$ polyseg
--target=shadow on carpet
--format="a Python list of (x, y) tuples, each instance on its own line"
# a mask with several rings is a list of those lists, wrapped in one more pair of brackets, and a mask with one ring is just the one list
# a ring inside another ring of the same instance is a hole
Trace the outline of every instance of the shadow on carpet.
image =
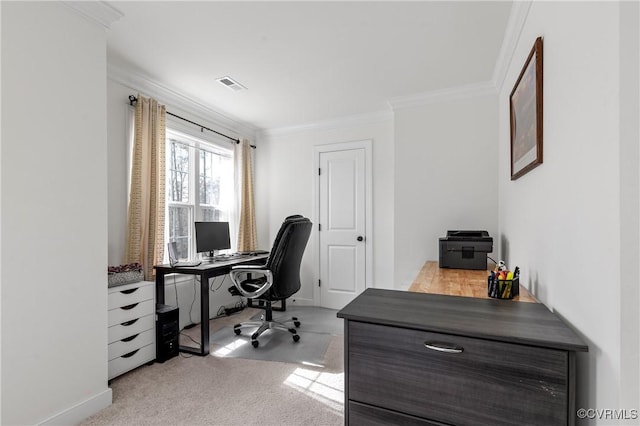
[[(253, 348), (250, 342), (250, 335), (256, 330), (252, 328), (244, 328), (241, 335), (236, 335), (231, 327), (224, 327), (211, 335), (212, 355), (222, 357), (284, 362), (291, 363), (324, 366), (326, 353), (331, 336), (342, 333), (342, 320), (336, 317), (336, 310), (312, 307), (288, 308), (286, 312), (274, 312), (274, 319), (296, 317), (300, 320), (301, 326), (297, 330), (300, 337), (299, 342), (294, 342), (290, 333), (270, 330), (262, 334), (258, 339), (260, 343), (258, 348)], [(260, 320), (260, 314), (256, 314), (251, 320)]]

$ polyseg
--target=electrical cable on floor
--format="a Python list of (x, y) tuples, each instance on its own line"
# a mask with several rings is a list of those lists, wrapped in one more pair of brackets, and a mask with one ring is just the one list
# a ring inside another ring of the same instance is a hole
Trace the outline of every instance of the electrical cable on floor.
[[(179, 301), (177, 288), (176, 275), (178, 274), (173, 274), (173, 281), (174, 289), (175, 293), (176, 307), (179, 307)], [(191, 319), (190, 317), (191, 322), (192, 323), (187, 325), (183, 328), (188, 329), (194, 327), (195, 325)], [(195, 298), (195, 293), (194, 296)], [(190, 316), (191, 318), (191, 313)]]
[[(184, 329), (189, 329), (195, 327), (196, 325), (192, 318), (192, 312), (196, 297), (196, 280), (194, 276), (193, 284), (194, 282), (193, 294), (193, 298), (189, 314), (189, 318), (191, 322), (191, 323), (185, 326)], [(190, 340), (197, 345), (200, 346), (200, 342), (197, 341), (183, 331), (180, 331), (180, 335), (185, 337)], [(186, 356), (179, 352), (182, 357), (185, 358), (189, 358), (193, 356), (193, 355)]]
[[(198, 345), (199, 347), (200, 345), (201, 344), (190, 336), (186, 334), (182, 331), (179, 332), (180, 336), (183, 336), (187, 338)], [(190, 358), (194, 356), (195, 355), (186, 355), (183, 353), (179, 351), (179, 355), (184, 358)]]
[[(177, 274), (173, 274), (173, 282), (174, 290), (175, 294), (176, 306), (179, 306), (178, 295), (176, 277)], [(194, 356), (195, 355), (186, 355), (183, 353), (179, 351), (179, 355), (184, 358), (190, 358)], [(197, 342), (189, 336), (185, 334), (183, 334), (183, 331), (180, 331), (179, 335), (183, 335), (186, 337), (190, 339), (199, 345), (199, 343)], [(192, 328), (195, 324), (191, 324)], [(191, 327), (186, 326), (185, 328), (189, 328)]]
[(185, 332), (180, 332), (180, 334), (184, 336), (190, 340), (194, 343), (196, 343), (199, 347), (200, 343), (200, 342), (197, 341), (190, 336), (184, 333)]
[(223, 275), (222, 277), (222, 281), (214, 291), (213, 286), (215, 283), (215, 281), (216, 277), (215, 277), (211, 280), (210, 291), (214, 292), (220, 289), (225, 280), (227, 276), (228, 275)]
[(192, 317), (193, 306), (194, 306), (196, 299), (196, 290), (197, 292), (196, 282), (198, 281), (199, 277), (194, 277), (193, 282), (193, 299), (191, 304), (189, 313), (189, 317), (191, 324), (189, 324), (189, 328), (194, 327), (196, 324)]

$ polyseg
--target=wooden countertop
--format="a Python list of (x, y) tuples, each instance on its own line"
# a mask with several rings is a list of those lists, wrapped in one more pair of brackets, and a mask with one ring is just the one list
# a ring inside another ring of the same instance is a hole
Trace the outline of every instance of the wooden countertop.
[[(488, 271), (480, 270), (468, 270), (439, 268), (437, 261), (427, 261), (423, 266), (421, 270), (410, 287), (408, 291), (445, 295), (470, 297), (484, 299), (489, 299), (487, 292), (487, 281)], [(538, 303), (537, 299), (527, 291), (527, 289), (520, 285), (520, 295), (513, 298), (512, 301)]]

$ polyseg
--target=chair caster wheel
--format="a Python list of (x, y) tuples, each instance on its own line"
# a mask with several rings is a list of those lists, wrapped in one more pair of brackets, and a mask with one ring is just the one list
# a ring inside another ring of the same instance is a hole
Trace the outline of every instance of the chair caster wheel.
[(291, 337), (293, 337), (293, 341), (296, 342), (298, 342), (300, 340), (300, 336), (296, 334)]
[(300, 321), (294, 321), (294, 326), (297, 328), (299, 328), (301, 324)]
[(252, 346), (255, 348), (257, 348), (259, 345), (259, 341), (255, 340), (253, 341), (251, 341)]
[(240, 335), (241, 334), (241, 330), (240, 328), (236, 328), (235, 327), (234, 332), (236, 335)]

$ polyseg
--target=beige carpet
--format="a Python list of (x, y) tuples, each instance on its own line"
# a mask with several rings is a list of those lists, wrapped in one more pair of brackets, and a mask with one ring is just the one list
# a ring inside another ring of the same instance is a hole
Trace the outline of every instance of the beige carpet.
[[(188, 356), (183, 354), (164, 363), (141, 367), (115, 379), (110, 383), (113, 393), (112, 405), (84, 421), (81, 425), (343, 425), (343, 336), (332, 336), (326, 354), (324, 368), (289, 363), (231, 358)], [(232, 317), (209, 321), (212, 332), (248, 318), (257, 311), (248, 309)], [(212, 354), (218, 348), (211, 346)]]

